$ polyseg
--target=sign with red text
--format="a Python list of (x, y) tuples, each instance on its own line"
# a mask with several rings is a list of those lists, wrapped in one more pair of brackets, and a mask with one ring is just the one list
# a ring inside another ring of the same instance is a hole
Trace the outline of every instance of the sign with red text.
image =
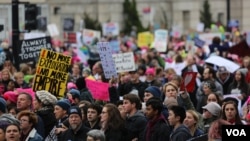
[(44, 49), (42, 49), (40, 55), (36, 70), (36, 73), (33, 84), (33, 90), (35, 91), (42, 90), (46, 90), (57, 97), (63, 97), (66, 89), (68, 77), (68, 74), (71, 63), (71, 57), (52, 51)]

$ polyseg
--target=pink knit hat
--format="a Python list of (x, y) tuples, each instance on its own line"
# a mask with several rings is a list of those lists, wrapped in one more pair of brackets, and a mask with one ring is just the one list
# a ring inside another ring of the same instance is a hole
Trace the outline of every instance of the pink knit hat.
[(16, 92), (12, 91), (9, 91), (5, 92), (3, 96), (7, 102), (9, 99), (10, 102), (17, 103), (17, 99), (18, 95)]
[(67, 90), (73, 89), (77, 89), (77, 86), (72, 82), (68, 82), (67, 85)]

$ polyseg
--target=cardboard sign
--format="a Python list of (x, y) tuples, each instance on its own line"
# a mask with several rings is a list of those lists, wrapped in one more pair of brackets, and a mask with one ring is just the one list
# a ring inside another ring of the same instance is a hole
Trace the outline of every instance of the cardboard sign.
[(183, 80), (181, 84), (181, 86), (180, 90), (182, 91), (186, 90), (188, 92), (193, 92), (195, 87), (197, 72), (186, 72), (184, 75)]
[(46, 49), (50, 50), (52, 49), (51, 38), (49, 37), (44, 37), (42, 38), (37, 38), (25, 40), (21, 40), (19, 43), (18, 52), (19, 61), (20, 63), (24, 63), (33, 61), (37, 61), (36, 60), (39, 56), (41, 49)]
[(115, 64), (113, 59), (112, 56), (112, 50), (110, 44), (109, 46), (109, 42), (98, 42), (97, 45), (98, 50), (100, 57), (102, 65), (104, 72), (105, 78), (110, 79), (108, 78), (117, 77), (117, 73), (115, 68)]
[(47, 28), (51, 37), (58, 36), (60, 35), (60, 33), (56, 24), (51, 24), (47, 25)]
[(149, 47), (153, 41), (154, 39), (153, 35), (149, 32), (143, 32), (138, 34), (138, 39), (137, 44), (138, 42), (138, 47)]
[(43, 49), (42, 48), (40, 55), (39, 61), (37, 65), (36, 74), (34, 79), (33, 90), (35, 91), (42, 90), (46, 90), (53, 94), (57, 97), (63, 97), (66, 89), (68, 77), (68, 73), (70, 66), (71, 62), (71, 58), (70, 56), (66, 56), (62, 54), (55, 52)]
[(109, 101), (109, 90), (108, 92), (109, 84), (107, 83), (105, 83), (89, 79), (85, 79), (86, 81), (86, 85), (89, 90), (91, 93), (94, 99), (98, 100)]
[(113, 54), (112, 56), (114, 60), (116, 68), (116, 70), (118, 73), (123, 72), (134, 71), (135, 69), (135, 65), (134, 56), (133, 52), (127, 52), (129, 53), (125, 53)]
[(103, 35), (110, 35), (115, 36), (119, 35), (119, 24), (117, 23), (111, 22), (109, 23), (105, 23), (102, 25)]
[(165, 52), (167, 49), (168, 32), (167, 30), (166, 30), (160, 29), (155, 31), (154, 45), (153, 45), (157, 51), (161, 52)]

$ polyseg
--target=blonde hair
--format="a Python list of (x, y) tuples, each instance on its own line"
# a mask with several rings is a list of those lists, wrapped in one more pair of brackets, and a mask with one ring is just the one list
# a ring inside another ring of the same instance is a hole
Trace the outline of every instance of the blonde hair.
[(167, 85), (168, 86), (170, 86), (174, 87), (174, 88), (178, 93), (178, 87), (175, 83), (171, 82), (167, 82), (169, 83), (164, 84), (163, 89), (164, 94), (166, 90)]
[(199, 117), (198, 113), (196, 111), (192, 110), (187, 110), (186, 112), (191, 114), (196, 122), (195, 125), (196, 129), (198, 127)]

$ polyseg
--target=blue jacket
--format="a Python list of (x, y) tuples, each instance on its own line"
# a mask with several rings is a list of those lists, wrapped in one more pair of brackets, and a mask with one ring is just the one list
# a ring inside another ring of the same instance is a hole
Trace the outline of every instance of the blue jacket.
[(43, 141), (42, 135), (41, 137), (37, 132), (35, 128), (33, 128), (30, 132), (25, 141)]

